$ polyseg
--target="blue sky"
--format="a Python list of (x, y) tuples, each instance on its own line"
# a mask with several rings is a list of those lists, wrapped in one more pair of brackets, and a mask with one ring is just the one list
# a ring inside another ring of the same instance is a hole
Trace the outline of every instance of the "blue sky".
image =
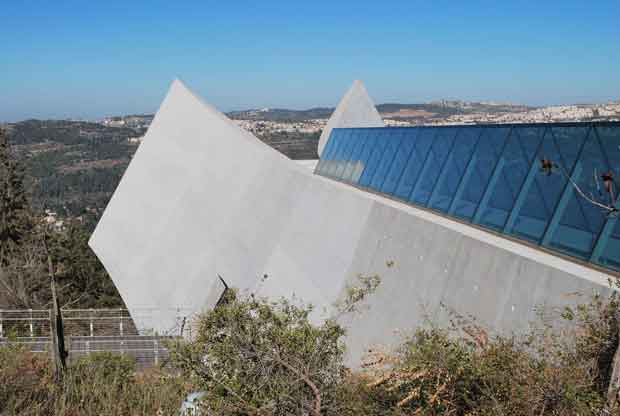
[(517, 2), (485, 1), (308, 1), (124, 1), (0, 0), (0, 121), (13, 121), (28, 118), (100, 117), (108, 115), (153, 112), (161, 102), (171, 81), (178, 76), (207, 100), (224, 111), (258, 107), (308, 108), (315, 106), (333, 106), (355, 78), (363, 79), (375, 102), (423, 102), (439, 99), (490, 100), (539, 105), (620, 100), (620, 1), (527, 1)]

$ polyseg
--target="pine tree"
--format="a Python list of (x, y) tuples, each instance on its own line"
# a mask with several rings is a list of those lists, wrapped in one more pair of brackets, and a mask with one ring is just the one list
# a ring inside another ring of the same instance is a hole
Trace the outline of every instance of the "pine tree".
[(25, 191), (23, 182), (24, 176), (23, 170), (12, 154), (6, 133), (0, 128), (0, 262), (6, 261), (6, 256), (8, 256), (17, 248), (25, 237), (31, 230), (33, 225), (27, 196)]

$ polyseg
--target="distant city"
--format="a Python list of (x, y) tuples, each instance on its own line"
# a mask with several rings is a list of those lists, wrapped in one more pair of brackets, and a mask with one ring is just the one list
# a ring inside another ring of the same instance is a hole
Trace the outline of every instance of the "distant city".
[[(620, 121), (620, 102), (612, 102), (601, 104), (585, 104), (537, 107), (498, 103), (460, 101), (456, 100), (443, 100), (426, 104), (382, 104), (377, 107), (387, 126), (437, 125), (495, 123), (531, 123), (581, 121)], [(333, 110), (332, 108), (318, 108), (307, 110), (296, 110), (264, 108), (227, 113), (240, 127), (260, 136), (276, 133), (300, 133), (309, 134), (318, 133), (322, 130)], [(98, 122), (108, 127), (122, 127), (143, 130), (151, 124), (153, 114), (106, 117)], [(140, 142), (141, 136), (128, 139), (134, 142)]]

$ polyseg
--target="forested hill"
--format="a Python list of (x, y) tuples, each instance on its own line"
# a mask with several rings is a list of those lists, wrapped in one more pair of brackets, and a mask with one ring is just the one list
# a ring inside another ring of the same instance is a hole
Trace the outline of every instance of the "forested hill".
[[(10, 144), (26, 169), (27, 186), (34, 209), (41, 212), (48, 210), (55, 212), (60, 217), (80, 217), (89, 229), (93, 228), (115, 189), (146, 131), (144, 127), (110, 127), (97, 123), (60, 120), (28, 120), (2, 126), (7, 132)], [(275, 132), (267, 134), (257, 134), (260, 139), (293, 159), (315, 158), (318, 139), (318, 134), (294, 132)]]
[(52, 272), (58, 284), (57, 289), (62, 306), (70, 305), (75, 308), (122, 307), (123, 302), (103, 267), (88, 247), (87, 242), (90, 234), (85, 228), (83, 222), (76, 218), (66, 218), (61, 221), (49, 221), (42, 213), (31, 206), (28, 196), (28, 183), (36, 182), (24, 173), (23, 165), (16, 156), (13, 147), (9, 144), (4, 130), (0, 127), (0, 309), (49, 308), (52, 300), (49, 277)]
[(82, 216), (90, 227), (105, 207), (137, 147), (138, 143), (129, 139), (144, 135), (144, 129), (112, 128), (95, 123), (68, 121), (51, 121), (29, 120), (5, 126), (12, 147), (26, 169), (26, 180), (33, 207), (39, 211), (47, 209), (57, 213), (62, 217), (75, 217)]

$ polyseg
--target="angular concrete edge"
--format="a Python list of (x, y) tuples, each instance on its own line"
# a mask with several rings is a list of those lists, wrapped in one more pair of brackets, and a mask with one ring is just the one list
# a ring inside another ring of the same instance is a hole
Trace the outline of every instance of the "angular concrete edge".
[(327, 123), (320, 137), (318, 145), (318, 155), (320, 157), (333, 128), (360, 127), (384, 127), (385, 125), (368, 93), (363, 83), (359, 80), (355, 80), (353, 84), (343, 97), (337, 106)]
[[(206, 293), (218, 285), (210, 285), (216, 275), (212, 260), (216, 255), (217, 249), (215, 228), (219, 233), (224, 213), (234, 211), (235, 203), (229, 208), (216, 202), (240, 198), (258, 164), (287, 166), (289, 170), (312, 176), (307, 168), (298, 165), (241, 128), (212, 106), (205, 102), (177, 79), (173, 81), (141, 144), (121, 180), (89, 241), (89, 245), (99, 258), (113, 280), (129, 310), (137, 310), (144, 307), (173, 308), (184, 305), (199, 311), (220, 294)], [(199, 215), (210, 212), (218, 224), (207, 223), (203, 230), (192, 226), (192, 212), (197, 206)], [(192, 280), (206, 280), (207, 289), (203, 292), (191, 293)], [(185, 232), (188, 243), (177, 248), (173, 242)], [(175, 280), (184, 273), (189, 281), (180, 286)], [(165, 333), (167, 324), (163, 322), (157, 330)], [(214, 271), (206, 272), (203, 267)]]
[(524, 330), (534, 317), (534, 308), (542, 303), (558, 307), (577, 302), (572, 293), (608, 292), (607, 275), (426, 211), (391, 200), (315, 175), (245, 132), (179, 82), (175, 81), (106, 209), (89, 243), (108, 271), (130, 311), (152, 306), (165, 311), (152, 329), (164, 334), (174, 326), (177, 307), (199, 311), (213, 307), (223, 289), (218, 274), (232, 287), (272, 299), (292, 296), (314, 305), (318, 315), (330, 315), (334, 303), (358, 275), (378, 274), (383, 280), (376, 293), (368, 298), (368, 311), (347, 321), (349, 357), (353, 364), (367, 347), (376, 343), (396, 344), (395, 330), (409, 330), (425, 322), (428, 315), (440, 323), (446, 321), (439, 305), (446, 305), (462, 314), (472, 314), (502, 333)]

